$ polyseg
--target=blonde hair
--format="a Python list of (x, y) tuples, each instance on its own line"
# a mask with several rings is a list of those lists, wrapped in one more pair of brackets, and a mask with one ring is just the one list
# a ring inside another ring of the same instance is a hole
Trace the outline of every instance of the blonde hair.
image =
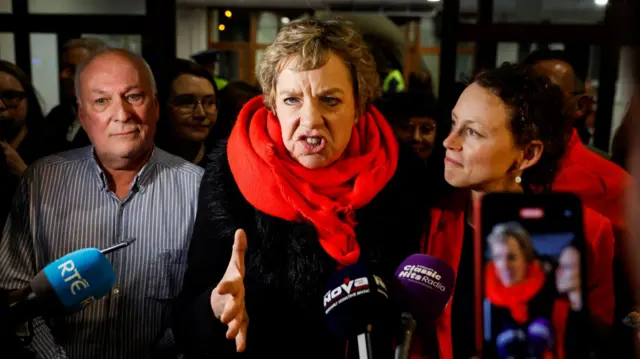
[(275, 100), (276, 86), (279, 73), (290, 60), (297, 59), (296, 71), (305, 71), (318, 68), (326, 64), (331, 54), (340, 56), (350, 71), (357, 106), (356, 110), (359, 115), (365, 113), (367, 108), (381, 93), (379, 77), (373, 56), (360, 35), (350, 22), (341, 19), (323, 20), (312, 18), (306, 18), (293, 21), (281, 30), (272, 44), (266, 49), (258, 70), (257, 76), (264, 93), (264, 103), (271, 111), (275, 110)]
[(527, 263), (531, 263), (535, 258), (535, 251), (531, 242), (530, 236), (526, 229), (516, 222), (508, 222), (494, 226), (492, 232), (488, 235), (487, 240), (490, 245), (499, 244), (507, 244), (509, 238), (514, 238), (519, 246)]

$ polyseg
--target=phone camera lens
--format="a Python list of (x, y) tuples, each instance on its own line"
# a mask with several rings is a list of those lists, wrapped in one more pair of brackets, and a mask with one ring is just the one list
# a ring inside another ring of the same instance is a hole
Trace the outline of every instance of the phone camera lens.
[(570, 210), (565, 210), (564, 213), (565, 217), (571, 217), (572, 215), (572, 211)]

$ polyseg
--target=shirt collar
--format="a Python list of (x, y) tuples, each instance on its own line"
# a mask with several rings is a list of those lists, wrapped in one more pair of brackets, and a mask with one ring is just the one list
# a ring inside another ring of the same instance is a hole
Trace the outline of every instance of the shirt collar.
[[(153, 151), (147, 162), (139, 171), (133, 181), (132, 188), (136, 187), (140, 192), (144, 193), (145, 189), (151, 182), (153, 172), (158, 159), (158, 150), (154, 145)], [(92, 168), (96, 175), (98, 180), (97, 183), (101, 191), (108, 188), (106, 176), (103, 169), (102, 169), (97, 160), (95, 152), (95, 148), (91, 145), (90, 155), (90, 159), (92, 166)]]

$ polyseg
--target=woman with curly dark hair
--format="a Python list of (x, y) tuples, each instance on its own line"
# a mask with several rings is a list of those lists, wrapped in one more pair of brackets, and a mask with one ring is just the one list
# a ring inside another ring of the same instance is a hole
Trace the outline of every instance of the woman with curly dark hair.
[[(447, 183), (454, 188), (439, 205), (431, 209), (431, 225), (424, 251), (448, 262), (457, 273), (456, 285), (452, 302), (439, 319), (437, 327), (441, 358), (469, 358), (476, 355), (474, 340), (474, 293), (473, 217), (476, 200), (486, 193), (503, 191), (516, 192), (536, 192), (549, 191), (560, 165), (567, 137), (570, 133), (567, 120), (563, 116), (563, 93), (545, 78), (537, 75), (527, 66), (504, 64), (500, 68), (480, 73), (461, 95), (452, 113), (452, 130), (442, 144), (446, 147), (444, 176)], [(589, 270), (587, 302), (592, 320), (611, 325), (614, 307), (612, 281), (613, 236), (611, 222), (596, 212), (585, 208), (585, 229)], [(452, 330), (455, 352), (445, 343), (450, 343)]]

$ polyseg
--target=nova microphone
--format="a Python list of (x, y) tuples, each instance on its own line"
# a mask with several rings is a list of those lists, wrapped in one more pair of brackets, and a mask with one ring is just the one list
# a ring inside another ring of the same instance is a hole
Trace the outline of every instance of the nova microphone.
[(26, 297), (11, 305), (10, 312), (10, 321), (13, 325), (17, 325), (42, 315), (52, 316), (69, 314), (80, 311), (93, 302), (109, 293), (115, 282), (115, 272), (110, 262), (98, 248), (84, 248), (66, 255), (48, 265), (31, 280)]
[[(373, 274), (367, 266), (359, 263), (344, 268), (336, 273), (329, 281), (323, 298), (325, 314), (330, 327), (339, 338), (350, 340), (349, 356), (364, 359), (376, 357), (386, 358), (391, 355), (384, 355), (384, 343), (386, 338), (384, 336), (378, 337), (385, 329), (388, 317), (388, 296), (386, 284), (381, 278)], [(357, 339), (354, 346), (353, 338)], [(391, 349), (389, 336), (389, 350)]]
[(429, 326), (439, 317), (444, 310), (452, 294), (455, 278), (455, 273), (449, 265), (432, 256), (420, 254), (414, 254), (403, 261), (396, 271), (393, 286), (393, 297), (402, 310), (402, 324), (403, 339), (396, 349), (396, 359), (408, 359), (412, 336), (416, 325)]

